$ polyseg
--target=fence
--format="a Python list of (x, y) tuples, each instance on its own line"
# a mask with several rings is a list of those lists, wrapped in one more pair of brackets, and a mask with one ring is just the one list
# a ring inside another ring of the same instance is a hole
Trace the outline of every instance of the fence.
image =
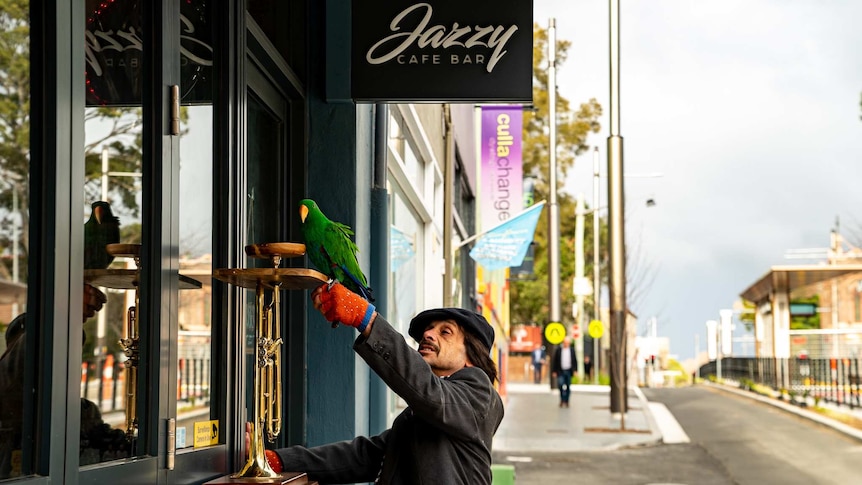
[[(109, 354), (104, 356), (99, 356), (82, 362), (81, 396), (97, 404), (101, 412), (122, 411), (125, 405), (124, 399), (125, 387), (125, 368), (124, 363), (113, 355)], [(177, 387), (177, 399), (199, 405), (208, 405), (210, 400), (211, 359), (206, 358), (182, 358), (178, 360)]]
[(714, 376), (741, 382), (746, 380), (778, 390), (783, 389), (801, 396), (807, 396), (840, 405), (845, 405), (853, 409), (862, 406), (860, 399), (860, 358), (822, 358), (818, 359), (802, 358), (781, 359), (773, 358), (725, 358), (707, 363), (700, 368), (700, 377)]

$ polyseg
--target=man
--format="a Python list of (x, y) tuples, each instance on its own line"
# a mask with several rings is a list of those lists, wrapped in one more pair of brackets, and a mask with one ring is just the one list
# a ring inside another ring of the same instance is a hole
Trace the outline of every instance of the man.
[[(11, 321), (5, 332), (6, 350), (0, 357), (0, 420), (4, 429), (0, 430), (0, 479), (19, 476), (21, 472), (16, 455), (20, 455), (24, 443), (22, 434), (24, 397), (24, 376), (26, 361), (26, 313), (22, 313)], [(125, 434), (122, 430), (112, 428), (102, 420), (101, 412), (96, 404), (82, 397), (81, 402), (80, 464), (83, 465), (127, 457), (131, 444), (126, 441)], [(95, 287), (85, 283), (82, 296), (83, 304), (82, 315), (84, 323), (104, 307), (107, 301), (106, 295)], [(86, 336), (82, 333), (82, 339), (86, 341)]]
[(340, 284), (319, 286), (311, 295), (314, 306), (330, 321), (357, 328), (360, 334), (352, 347), (393, 391), (406, 401), (409, 407), (396, 418), (391, 428), (378, 435), (310, 448), (299, 446), (276, 450), (281, 462), (272, 463), (275, 470), (305, 471), (310, 479), (325, 483), (371, 482), (387, 484), (491, 484), (491, 447), (493, 437), (503, 417), (503, 403), (493, 386), (498, 373), (489, 353), (494, 340), (494, 331), (481, 314), (458, 308), (441, 308), (421, 312), (410, 322), (409, 333), (419, 344), (418, 351), (411, 348), (400, 334), (366, 301)]
[(540, 383), (542, 379), (542, 368), (544, 363), (545, 357), (545, 351), (544, 346), (537, 346), (532, 352), (532, 362), (534, 374), (533, 379), (536, 384)]
[(569, 337), (565, 337), (562, 344), (555, 352), (552, 367), (552, 376), (557, 379), (557, 382), (560, 393), (560, 400), (559, 407), (569, 407), (570, 386), (574, 368), (576, 367), (577, 363), (575, 352)]

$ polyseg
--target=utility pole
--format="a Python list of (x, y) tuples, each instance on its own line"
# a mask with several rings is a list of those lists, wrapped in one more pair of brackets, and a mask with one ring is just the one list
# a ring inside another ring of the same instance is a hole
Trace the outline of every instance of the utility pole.
[[(599, 151), (598, 147), (594, 147), (593, 156), (593, 265), (593, 319), (601, 321), (600, 308), (601, 289), (600, 272), (600, 249), (599, 206), (600, 172)], [(601, 338), (595, 338), (593, 341), (593, 354), (592, 358), (593, 378), (593, 383), (598, 385), (599, 381), (600, 362), (599, 358), (601, 347)]]
[(549, 119), (549, 177), (550, 183), (549, 206), (548, 257), (549, 267), (548, 271), (549, 279), (549, 304), (550, 316), (549, 323), (561, 323), (560, 294), (560, 281), (559, 210), (557, 198), (556, 121), (556, 32), (555, 19), (549, 19), (548, 39), (548, 60), (549, 64), (548, 73)]
[(620, 34), (619, 30), (620, 0), (610, 0), (610, 40), (610, 135), (608, 139), (608, 204), (609, 208), (610, 298), (610, 370), (611, 377), (610, 396), (611, 413), (621, 417), (621, 428), (625, 428), (625, 415), (627, 407), (626, 325), (627, 315), (625, 265), (623, 162), (623, 140), (620, 134)]

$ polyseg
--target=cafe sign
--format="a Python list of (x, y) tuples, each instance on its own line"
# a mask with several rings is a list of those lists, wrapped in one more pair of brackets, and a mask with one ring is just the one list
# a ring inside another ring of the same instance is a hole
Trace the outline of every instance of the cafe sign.
[(353, 0), (351, 86), (353, 99), (362, 102), (499, 102), (532, 103), (532, 50), (533, 6), (531, 0), (433, 0), (428, 2), (395, 0)]

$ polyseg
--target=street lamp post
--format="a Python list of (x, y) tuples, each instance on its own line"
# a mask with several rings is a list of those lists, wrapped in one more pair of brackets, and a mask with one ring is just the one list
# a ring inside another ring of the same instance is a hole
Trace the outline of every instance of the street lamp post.
[(610, 410), (613, 415), (619, 415), (621, 419), (621, 427), (625, 428), (625, 415), (627, 408), (626, 330), (627, 310), (626, 298), (624, 228), (623, 212), (624, 208), (623, 173), (623, 140), (620, 134), (620, 48), (619, 16), (620, 0), (610, 0), (610, 40), (610, 135), (608, 139), (608, 187), (610, 275), (609, 280), (610, 302), (610, 372), (611, 376), (610, 403)]
[(548, 38), (548, 60), (549, 64), (548, 73), (549, 119), (549, 179), (550, 183), (549, 192), (549, 218), (548, 259), (549, 267), (548, 271), (549, 283), (549, 323), (561, 323), (560, 294), (560, 263), (559, 210), (557, 198), (556, 123), (556, 34), (555, 19), (551, 17), (549, 21)]
[[(593, 316), (595, 320), (601, 320), (600, 311), (601, 286), (600, 277), (600, 238), (599, 217), (598, 213), (599, 201), (600, 180), (599, 151), (598, 147), (594, 147), (593, 156), (593, 249)], [(595, 338), (593, 341), (593, 354), (592, 358), (593, 380), (594, 385), (600, 383), (598, 378), (600, 367), (600, 363), (599, 358), (601, 346), (601, 338)]]

